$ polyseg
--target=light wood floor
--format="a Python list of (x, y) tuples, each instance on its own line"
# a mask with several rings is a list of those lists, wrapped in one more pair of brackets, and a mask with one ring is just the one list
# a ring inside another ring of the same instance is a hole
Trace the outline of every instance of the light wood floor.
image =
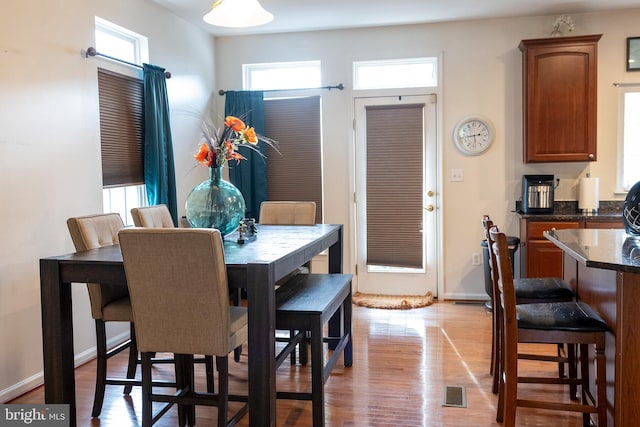
[[(491, 393), (491, 378), (489, 373), (491, 314), (486, 312), (483, 305), (437, 302), (430, 307), (408, 310), (380, 310), (354, 306), (354, 362), (352, 368), (345, 368), (339, 362), (328, 381), (325, 389), (326, 425), (330, 427), (345, 426), (470, 427), (501, 426), (495, 422), (497, 397)], [(139, 425), (141, 402), (139, 391), (135, 388), (129, 397), (123, 396), (121, 387), (109, 385), (101, 417), (92, 420), (90, 416), (96, 366), (91, 362), (76, 369), (78, 426), (107, 426), (122, 427)], [(517, 426), (581, 427), (581, 415), (518, 409)], [(311, 426), (311, 402), (278, 400), (277, 405), (277, 425), (282, 426)], [(305, 389), (308, 385), (308, 368), (289, 365), (286, 361), (277, 372), (278, 389)], [(443, 407), (443, 386), (465, 386), (467, 401), (467, 408)], [(238, 364), (230, 360), (233, 392), (246, 393), (246, 353)], [(526, 397), (543, 396), (565, 401), (567, 394), (550, 386), (539, 386)], [(197, 407), (198, 426), (215, 426), (216, 408)], [(41, 387), (9, 403), (43, 403), (43, 391)], [(525, 362), (524, 368), (529, 372), (555, 371), (556, 367), (535, 362)], [(155, 426), (162, 427), (178, 425), (173, 408)], [(124, 371), (125, 357), (119, 357), (111, 369)], [(171, 373), (170, 365), (161, 365), (157, 370)], [(248, 426), (248, 415), (238, 425)]]

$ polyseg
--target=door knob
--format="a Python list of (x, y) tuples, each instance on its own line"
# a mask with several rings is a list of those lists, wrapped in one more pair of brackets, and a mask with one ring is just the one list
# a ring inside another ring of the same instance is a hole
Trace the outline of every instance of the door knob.
[(427, 196), (429, 197), (433, 197), (434, 196), (434, 192), (430, 190), (430, 191), (427, 192)]
[(427, 207), (425, 209), (430, 212), (434, 210), (434, 206), (432, 205), (427, 205)]

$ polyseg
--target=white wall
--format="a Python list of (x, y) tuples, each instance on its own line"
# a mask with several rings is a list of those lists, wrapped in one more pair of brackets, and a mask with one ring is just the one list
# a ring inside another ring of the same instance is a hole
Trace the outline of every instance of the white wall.
[[(517, 47), (521, 39), (548, 37), (557, 16), (541, 16), (394, 27), (216, 38), (217, 86), (223, 89), (241, 89), (241, 63), (252, 63), (299, 60), (322, 60), (323, 85), (345, 84), (345, 91), (320, 92), (323, 98), (326, 222), (346, 223), (345, 271), (354, 272), (355, 259), (348, 248), (354, 244), (350, 223), (352, 155), (352, 61), (442, 55), (442, 85), (439, 103), (439, 140), (442, 165), (439, 207), (442, 220), (443, 269), (439, 273), (439, 297), (453, 299), (486, 299), (482, 266), (471, 266), (471, 253), (480, 251), (481, 236), (480, 217), (487, 212), (510, 235), (519, 236), (518, 217), (510, 212), (521, 195), (521, 175), (528, 173), (551, 173), (562, 179), (557, 195), (558, 200), (577, 200), (577, 179), (589, 171), (600, 178), (600, 200), (613, 200), (624, 196), (615, 195), (617, 100), (613, 82), (639, 80), (633, 73), (625, 73), (625, 55), (626, 37), (637, 35), (635, 23), (640, 17), (640, 9), (612, 13), (572, 14), (576, 27), (575, 35), (604, 33), (599, 45), (598, 162), (592, 163), (523, 165), (522, 160), (522, 99), (521, 54)], [(450, 136), (458, 119), (470, 114), (480, 114), (490, 119), (496, 130), (496, 139), (490, 150), (478, 157), (466, 157), (455, 148)], [(465, 182), (448, 182), (449, 172), (453, 169), (463, 169)], [(401, 166), (402, 159), (398, 158), (389, 167)], [(221, 96), (217, 105), (222, 108), (224, 100)]]
[[(600, 44), (598, 126), (599, 150), (597, 163), (525, 166), (521, 163), (521, 60), (517, 45), (521, 39), (548, 36), (555, 16), (461, 22), (440, 24), (216, 39), (215, 46), (207, 36), (148, 0), (67, 0), (64, 5), (46, 0), (4, 0), (0, 5), (0, 217), (3, 223), (0, 252), (0, 403), (41, 382), (42, 364), (38, 258), (74, 251), (65, 223), (66, 217), (96, 212), (102, 210), (96, 71), (100, 59), (84, 59), (79, 52), (93, 43), (93, 19), (95, 14), (149, 37), (150, 62), (165, 66), (174, 76), (168, 81), (180, 211), (189, 190), (206, 176), (203, 170), (194, 170), (193, 154), (197, 145), (198, 123), (192, 113), (202, 112), (217, 89), (241, 89), (241, 63), (313, 59), (322, 59), (324, 84), (345, 83), (346, 91), (323, 92), (324, 113), (326, 222), (347, 223), (346, 242), (351, 245), (349, 221), (352, 137), (351, 61), (442, 54), (443, 86), (439, 104), (440, 136), (443, 181), (439, 207), (443, 220), (443, 268), (440, 274), (440, 297), (485, 298), (481, 267), (470, 266), (471, 252), (480, 252), (480, 216), (489, 212), (508, 234), (518, 234), (517, 217), (509, 212), (520, 195), (520, 178), (523, 173), (550, 172), (562, 178), (559, 198), (576, 199), (572, 184), (589, 166), (593, 175), (600, 177), (600, 200), (612, 200), (615, 184), (616, 92), (611, 83), (618, 81), (638, 81), (636, 74), (624, 72), (625, 37), (634, 36), (640, 10), (593, 14), (573, 14), (577, 34), (604, 33)], [(465, 157), (454, 148), (450, 135), (458, 118), (470, 114), (485, 114), (493, 123), (498, 134), (493, 147), (481, 157)], [(74, 287), (76, 353), (84, 358), (92, 349), (94, 337), (84, 286)], [(451, 168), (463, 168), (465, 181), (453, 184), (446, 179)], [(347, 249), (344, 269), (352, 272), (353, 258)], [(221, 112), (224, 98), (215, 95), (213, 99)]]
[[(74, 251), (66, 226), (67, 217), (102, 211), (102, 193), (96, 71), (102, 60), (82, 58), (81, 50), (94, 45), (94, 16), (97, 15), (149, 37), (150, 62), (167, 68), (174, 75), (167, 83), (172, 112), (173, 139), (176, 155), (179, 205), (183, 205), (188, 191), (207, 176), (201, 171), (191, 171), (193, 153), (197, 146), (198, 120), (184, 112), (205, 110), (213, 90), (214, 74), (214, 47), (212, 38), (148, 0), (66, 0), (64, 5), (46, 0), (5, 0), (0, 5), (0, 144), (0, 219), (3, 224), (0, 251), (0, 403), (42, 382), (42, 359), (39, 272), (38, 259)], [(80, 361), (92, 356), (95, 339), (94, 327), (89, 312), (86, 287), (78, 285), (73, 288), (75, 349)], [(122, 330), (110, 330), (113, 336)]]

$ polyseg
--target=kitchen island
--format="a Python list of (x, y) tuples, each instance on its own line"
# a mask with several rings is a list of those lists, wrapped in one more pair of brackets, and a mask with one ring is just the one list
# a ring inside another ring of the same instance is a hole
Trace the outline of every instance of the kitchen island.
[(544, 236), (563, 251), (563, 264), (564, 278), (574, 287), (579, 299), (591, 305), (603, 318), (611, 330), (607, 337), (607, 396), (609, 407), (609, 426), (625, 427), (640, 426), (640, 238), (628, 235), (624, 230), (604, 229), (567, 229), (545, 231)]

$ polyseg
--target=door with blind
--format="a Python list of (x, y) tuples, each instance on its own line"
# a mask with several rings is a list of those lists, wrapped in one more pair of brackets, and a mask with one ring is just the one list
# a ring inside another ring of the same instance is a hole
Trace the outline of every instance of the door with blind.
[(356, 157), (355, 176), (356, 194), (356, 239), (358, 292), (394, 295), (423, 295), (430, 291), (437, 296), (437, 262), (436, 189), (437, 179), (436, 108), (434, 95), (406, 96), (371, 98), (355, 98)]

